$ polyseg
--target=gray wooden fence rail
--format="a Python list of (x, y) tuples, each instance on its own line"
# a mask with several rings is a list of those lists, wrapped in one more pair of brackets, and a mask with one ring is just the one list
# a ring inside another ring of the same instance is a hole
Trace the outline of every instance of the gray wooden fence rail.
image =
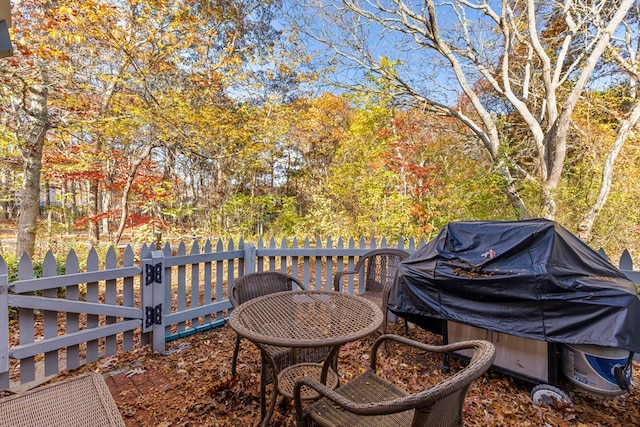
[[(143, 245), (137, 257), (128, 245), (119, 255), (113, 247), (108, 249), (104, 261), (100, 261), (96, 251), (92, 249), (84, 263), (80, 263), (74, 251), (70, 251), (64, 262), (65, 274), (57, 275), (57, 261), (50, 252), (43, 261), (42, 277), (35, 278), (32, 261), (26, 255), (18, 263), (18, 279), (9, 284), (7, 264), (0, 256), (0, 389), (16, 391), (34, 386), (64, 370), (70, 370), (99, 359), (150, 344), (155, 352), (163, 352), (167, 341), (210, 329), (224, 324), (231, 308), (227, 295), (227, 285), (246, 273), (271, 270), (283, 271), (298, 277), (309, 289), (328, 289), (336, 272), (353, 268), (358, 256), (372, 249), (392, 246), (414, 251), (426, 242), (411, 240), (388, 244), (386, 239), (322, 241), (298, 240), (277, 242), (273, 239), (266, 243), (261, 239), (256, 245), (240, 242), (193, 242), (189, 250), (183, 242), (175, 249), (168, 244), (158, 251)], [(621, 269), (636, 283), (640, 283), (640, 271), (634, 271), (629, 253), (625, 251), (619, 263)], [(356, 281), (351, 276), (346, 285), (345, 292), (354, 293)]]

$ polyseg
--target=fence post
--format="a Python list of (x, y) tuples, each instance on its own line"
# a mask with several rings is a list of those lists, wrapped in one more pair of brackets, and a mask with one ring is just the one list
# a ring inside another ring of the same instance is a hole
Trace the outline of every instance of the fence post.
[(165, 352), (165, 338), (164, 315), (163, 309), (167, 309), (167, 307), (163, 307), (165, 286), (165, 283), (171, 284), (171, 278), (166, 276), (164, 266), (164, 252), (156, 250), (150, 252), (152, 258), (143, 260), (142, 308), (143, 310), (143, 322), (142, 333), (152, 332), (152, 348), (154, 352)]
[[(8, 293), (9, 286), (8, 283), (8, 274), (5, 272), (0, 272), (0, 390), (8, 390), (10, 385), (9, 368), (9, 316)], [(0, 262), (3, 262), (1, 257)]]
[(244, 250), (244, 274), (248, 274), (257, 271), (257, 254), (256, 247), (252, 244), (246, 244)]

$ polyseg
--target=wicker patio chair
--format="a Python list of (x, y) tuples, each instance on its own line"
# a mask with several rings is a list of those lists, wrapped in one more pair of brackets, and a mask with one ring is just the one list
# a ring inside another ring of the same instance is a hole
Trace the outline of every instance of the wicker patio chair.
[[(229, 298), (232, 306), (236, 307), (244, 302), (270, 293), (306, 289), (299, 280), (292, 276), (280, 272), (268, 271), (247, 274), (234, 281), (229, 290)], [(278, 371), (273, 373), (267, 356), (262, 355), (260, 388), (261, 398), (261, 415), (264, 416), (266, 412), (266, 385), (273, 381), (273, 376), (278, 374), (283, 369), (295, 363), (308, 362), (321, 362), (329, 355), (330, 347), (314, 348), (300, 348), (296, 349), (267, 345), (263, 345), (262, 350), (269, 353), (276, 363)], [(237, 360), (241, 341), (241, 337), (237, 335), (232, 363), (232, 375), (236, 376), (237, 366)]]
[[(479, 377), (492, 365), (495, 355), (495, 348), (493, 344), (483, 340), (465, 341), (442, 346), (427, 345), (401, 336), (388, 334), (380, 336), (372, 347), (370, 369), (341, 387), (333, 390), (310, 378), (303, 378), (297, 381), (294, 387), (294, 397), (297, 427), (312, 425), (323, 426), (366, 426), (370, 427), (409, 426), (415, 427), (422, 426), (438, 427), (463, 426), (462, 411), (463, 403), (470, 384)], [(431, 352), (444, 353), (466, 349), (473, 349), (474, 353), (468, 365), (442, 382), (415, 394), (410, 394), (391, 382), (382, 378), (376, 374), (376, 354), (380, 345), (387, 340), (391, 340)], [(304, 408), (300, 396), (304, 386), (316, 390), (322, 398)]]
[[(334, 276), (333, 281), (333, 287), (335, 291), (340, 291), (340, 283), (343, 277), (347, 275), (356, 275), (364, 272), (364, 292), (357, 294), (379, 305), (384, 313), (387, 313), (387, 304), (390, 292), (393, 285), (397, 269), (400, 262), (409, 257), (409, 253), (404, 250), (389, 248), (371, 250), (360, 257), (353, 270), (337, 272)], [(388, 320), (386, 314), (381, 327), (381, 333), (385, 334)], [(405, 333), (407, 330), (407, 324), (405, 319)]]
[(92, 372), (33, 389), (23, 393), (5, 398), (0, 401), (0, 426), (23, 427), (124, 427), (125, 425), (114, 400), (101, 374)]

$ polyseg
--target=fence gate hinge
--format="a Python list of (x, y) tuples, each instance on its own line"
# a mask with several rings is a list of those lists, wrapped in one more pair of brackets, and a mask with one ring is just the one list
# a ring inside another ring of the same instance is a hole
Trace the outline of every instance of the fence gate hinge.
[(158, 304), (158, 305), (154, 307), (150, 306), (145, 307), (145, 327), (149, 327), (155, 324), (162, 324), (162, 304)]
[(153, 283), (162, 283), (162, 263), (158, 263), (154, 265), (150, 264), (146, 264), (146, 270), (145, 285), (149, 285)]

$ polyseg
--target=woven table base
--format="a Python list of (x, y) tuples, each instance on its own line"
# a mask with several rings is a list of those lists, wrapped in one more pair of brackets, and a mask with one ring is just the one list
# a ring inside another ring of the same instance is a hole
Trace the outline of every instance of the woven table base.
[[(287, 398), (292, 399), (294, 386), (297, 380), (303, 377), (308, 377), (320, 382), (321, 373), (323, 364), (319, 363), (300, 363), (288, 367), (281, 371), (278, 377), (278, 391)], [(338, 376), (334, 370), (329, 369), (327, 373), (327, 377), (326, 386), (334, 390), (338, 384)], [(320, 396), (312, 389), (303, 385), (301, 392), (301, 398), (304, 400), (316, 400)]]

